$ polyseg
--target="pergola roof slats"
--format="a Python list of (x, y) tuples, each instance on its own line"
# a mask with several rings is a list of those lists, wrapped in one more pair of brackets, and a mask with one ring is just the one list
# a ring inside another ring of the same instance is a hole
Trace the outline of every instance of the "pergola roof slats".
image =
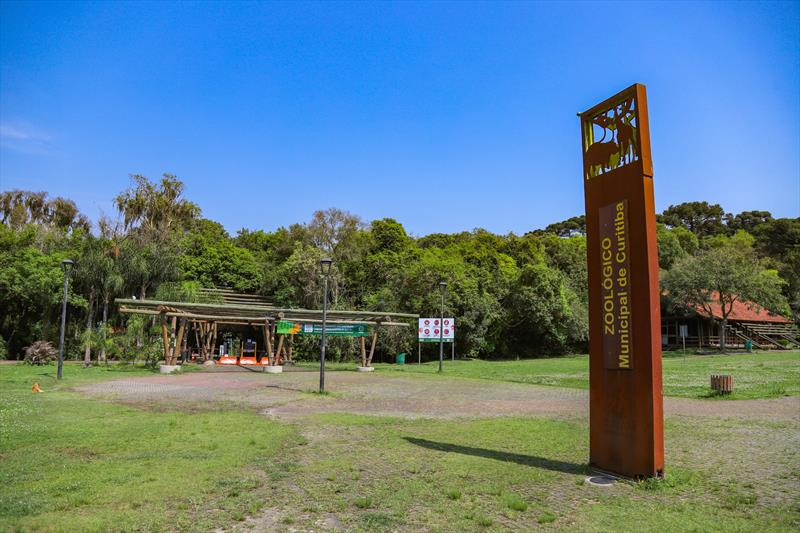
[[(220, 303), (176, 302), (153, 300), (116, 299), (115, 302), (119, 305), (122, 312), (152, 315), (164, 314), (192, 319), (212, 321), (232, 321), (250, 323), (262, 322), (266, 320), (292, 320), (319, 323), (322, 317), (322, 310), (282, 308), (269, 305), (261, 302), (255, 303), (226, 302)], [(406, 321), (419, 319), (417, 314), (368, 311), (328, 310), (327, 321), (333, 324), (362, 323), (379, 325), (407, 327), (411, 325)]]

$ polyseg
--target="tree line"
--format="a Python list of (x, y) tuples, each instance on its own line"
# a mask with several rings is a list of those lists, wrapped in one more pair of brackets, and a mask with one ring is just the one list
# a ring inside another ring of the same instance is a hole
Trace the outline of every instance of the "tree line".
[[(202, 217), (200, 208), (184, 196), (184, 182), (167, 173), (157, 180), (133, 175), (131, 186), (113, 199), (117, 214), (91, 224), (70, 199), (50, 199), (46, 193), (14, 190), (0, 193), (0, 356), (20, 357), (24, 348), (39, 340), (57, 341), (63, 275), (60, 262), (68, 257), (76, 262), (68, 299), (67, 355), (90, 363), (108, 358), (159, 357), (148, 320), (120, 315), (112, 304), (116, 296), (189, 301), (199, 299), (199, 287), (227, 287), (241, 292), (263, 294), (278, 306), (312, 308), (321, 307), (320, 257), (332, 257), (329, 300), (334, 309), (381, 310), (436, 315), (439, 311), (438, 281), (447, 281), (446, 313), (458, 318), (457, 353), (462, 356), (494, 358), (546, 356), (586, 351), (588, 330), (585, 222), (580, 216), (523, 234), (497, 235), (482, 229), (452, 234), (408, 235), (400, 222), (387, 218), (365, 222), (355, 215), (334, 208), (316, 212), (309, 221), (271, 231), (242, 229), (232, 236), (219, 223)], [(659, 259), (667, 309), (685, 308), (687, 302), (703, 302), (714, 292), (750, 300), (775, 311), (797, 316), (800, 309), (800, 219), (774, 218), (767, 211), (747, 211), (732, 216), (715, 203), (692, 202), (671, 206), (658, 216)], [(388, 354), (415, 349), (414, 329), (389, 333), (379, 340), (378, 352)], [(348, 339), (333, 340), (331, 358), (355, 358), (357, 347)]]

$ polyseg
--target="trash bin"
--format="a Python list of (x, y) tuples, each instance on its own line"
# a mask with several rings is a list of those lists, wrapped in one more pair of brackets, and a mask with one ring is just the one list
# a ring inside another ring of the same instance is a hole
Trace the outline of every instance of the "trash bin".
[(748, 353), (750, 353), (752, 352), (753, 344), (752, 340), (748, 339), (746, 340), (745, 341), (745, 348)]
[(396, 364), (400, 365), (404, 365), (405, 363), (405, 353), (398, 353), (396, 357)]

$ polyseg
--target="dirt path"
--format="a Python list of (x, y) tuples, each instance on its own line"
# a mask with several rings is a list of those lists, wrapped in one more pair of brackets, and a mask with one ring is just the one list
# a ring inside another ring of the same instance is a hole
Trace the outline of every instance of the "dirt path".
[[(318, 374), (313, 372), (289, 372), (277, 375), (251, 371), (227, 369), (227, 371), (204, 371), (175, 376), (149, 376), (108, 381), (77, 388), (84, 393), (117, 401), (193, 409), (224, 403), (255, 408), (273, 416), (288, 417), (327, 412), (345, 412), (368, 415), (413, 417), (459, 418), (550, 415), (585, 416), (588, 412), (588, 392), (584, 390), (459, 378), (419, 375), (411, 377), (375, 373), (331, 372), (326, 375), (327, 388), (332, 394), (324, 397), (311, 394), (318, 386)], [(775, 399), (722, 401), (665, 398), (665, 416), (734, 417), (800, 420), (800, 397), (787, 397)]]

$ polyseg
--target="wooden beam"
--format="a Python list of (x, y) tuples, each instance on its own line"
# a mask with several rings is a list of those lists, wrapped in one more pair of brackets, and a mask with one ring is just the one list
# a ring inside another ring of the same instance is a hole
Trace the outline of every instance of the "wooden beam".
[(373, 330), (370, 348), (368, 358), (365, 366), (370, 366), (372, 361), (377, 340), (378, 333), (378, 329), (377, 325)]
[[(152, 300), (116, 299), (115, 302), (120, 305), (127, 305), (137, 307), (147, 307), (168, 306), (186, 308), (193, 308), (209, 310), (216, 309), (223, 307), (227, 310), (260, 311), (266, 311), (274, 313), (283, 312), (288, 316), (293, 314), (298, 315), (317, 315), (321, 314), (321, 310), (282, 308), (265, 305), (253, 305), (231, 304), (226, 305), (199, 303), (175, 302)], [(383, 316), (391, 318), (398, 318), (415, 319), (420, 317), (416, 314), (359, 311), (341, 310), (331, 310), (330, 315), (337, 315), (354, 317), (373, 316)]]

